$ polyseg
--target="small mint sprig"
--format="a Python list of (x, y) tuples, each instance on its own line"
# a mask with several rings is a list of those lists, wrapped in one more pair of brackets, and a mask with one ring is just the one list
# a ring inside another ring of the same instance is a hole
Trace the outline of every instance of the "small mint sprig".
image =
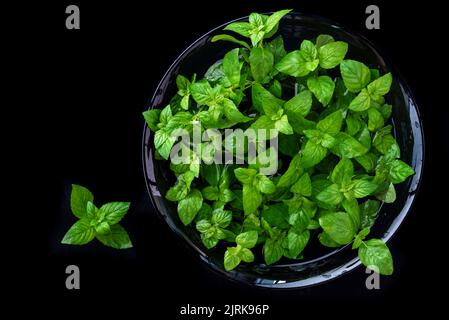
[(81, 245), (86, 244), (96, 238), (105, 245), (118, 249), (132, 248), (132, 244), (127, 232), (119, 223), (127, 212), (130, 206), (130, 202), (112, 202), (105, 204), (98, 209), (93, 202), (93, 194), (87, 188), (74, 184), (72, 186), (71, 199), (70, 201), (72, 213), (79, 219), (67, 232), (61, 242), (64, 244)]

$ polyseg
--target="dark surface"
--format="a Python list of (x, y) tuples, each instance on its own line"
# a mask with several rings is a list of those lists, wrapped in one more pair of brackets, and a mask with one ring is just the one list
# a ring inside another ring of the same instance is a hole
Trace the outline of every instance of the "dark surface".
[[(442, 219), (447, 213), (443, 184), (449, 146), (447, 92), (447, 84), (439, 80), (447, 71), (443, 46), (444, 11), (437, 2), (398, 5), (376, 2), (381, 8), (381, 30), (366, 31), (364, 23), (367, 1), (360, 1), (352, 5), (342, 1), (276, 1), (276, 5), (264, 5), (260, 2), (245, 0), (214, 9), (219, 3), (208, 2), (205, 7), (190, 2), (179, 5), (164, 1), (162, 7), (126, 2), (113, 4), (104, 0), (95, 4), (85, 1), (35, 5), (17, 10), (24, 23), (11, 24), (11, 33), (17, 25), (25, 26), (26, 43), (18, 36), (15, 42), (25, 45), (26, 62), (34, 67), (25, 81), (33, 86), (29, 99), (19, 96), (28, 106), (24, 108), (34, 125), (27, 134), (29, 153), (33, 155), (32, 167), (39, 176), (33, 179), (37, 201), (32, 203), (34, 210), (25, 212), (29, 218), (27, 223), (40, 237), (30, 239), (25, 250), (19, 249), (21, 274), (10, 278), (15, 282), (14, 289), (20, 299), (42, 297), (48, 302), (39, 306), (49, 311), (54, 304), (85, 316), (85, 308), (103, 316), (114, 310), (130, 313), (142, 312), (147, 319), (154, 312), (165, 313), (164, 318), (171, 319), (177, 316), (180, 306), (185, 304), (212, 305), (255, 303), (271, 304), (271, 316), (317, 314), (349, 315), (351, 309), (367, 309), (370, 316), (384, 316), (387, 304), (395, 304), (393, 311), (401, 313), (404, 308), (420, 308), (432, 312), (424, 298), (436, 299), (438, 295), (433, 288), (444, 286), (445, 272), (438, 256), (448, 250), (438, 246), (444, 241), (446, 227)], [(281, 292), (253, 289), (236, 285), (212, 273), (194, 260), (183, 247), (176, 244), (174, 236), (153, 212), (145, 190), (141, 164), (142, 112), (164, 72), (184, 48), (203, 33), (229, 20), (257, 11), (269, 11), (291, 7), (298, 11), (320, 14), (363, 34), (388, 55), (414, 92), (423, 120), (427, 145), (423, 184), (412, 211), (397, 234), (389, 243), (395, 262), (394, 276), (381, 278), (381, 290), (368, 291), (365, 287), (366, 273), (361, 268), (330, 283), (302, 290)], [(82, 247), (65, 246), (58, 243), (75, 219), (69, 212), (68, 199), (71, 183), (81, 184), (91, 189), (98, 204), (114, 200), (132, 201), (132, 208), (122, 223), (130, 234), (135, 248), (118, 252), (95, 243)], [(65, 30), (65, 5), (79, 3), (81, 12), (81, 30)], [(81, 272), (81, 291), (65, 290), (65, 267), (70, 264), (79, 265)], [(27, 275), (34, 267), (37, 271), (36, 277)], [(34, 13), (34, 20), (27, 19), (30, 12)]]

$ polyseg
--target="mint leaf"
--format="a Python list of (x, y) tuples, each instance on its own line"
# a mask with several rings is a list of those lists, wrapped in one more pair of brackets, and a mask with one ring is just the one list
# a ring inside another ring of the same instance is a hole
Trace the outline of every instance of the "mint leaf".
[(287, 54), (274, 66), (279, 72), (295, 77), (301, 77), (305, 76), (310, 73), (306, 66), (306, 61), (300, 51), (296, 50), (291, 52)]
[(248, 49), (249, 50), (251, 49), (249, 45), (246, 42), (242, 41), (239, 40), (232, 36), (224, 34), (214, 36), (211, 40), (211, 42), (223, 41), (227, 41), (235, 43)]
[(224, 56), (223, 63), (223, 69), (225, 74), (232, 85), (237, 86), (239, 85), (240, 81), (240, 77), (241, 69), (243, 65), (244, 64), (239, 61), (239, 49), (237, 48), (230, 51)]
[(391, 73), (387, 73), (368, 84), (367, 89), (370, 95), (373, 96), (378, 99), (380, 97), (378, 96), (383, 96), (389, 92), (392, 82), (392, 77)]
[(106, 234), (96, 234), (96, 238), (105, 245), (117, 249), (124, 249), (131, 248), (132, 244), (127, 232), (120, 224), (116, 224), (110, 227), (110, 232)]
[(226, 251), (224, 257), (224, 266), (226, 271), (230, 271), (232, 270), (240, 264), (241, 260), (239, 256), (239, 251), (237, 247), (228, 247)]
[(257, 231), (253, 231), (248, 231), (240, 234), (235, 238), (236, 243), (244, 248), (249, 248), (247, 249), (253, 248), (256, 244), (257, 243), (258, 235)]
[(81, 245), (85, 244), (91, 241), (95, 236), (95, 229), (91, 225), (89, 220), (85, 219), (81, 219), (74, 224), (72, 226), (67, 232), (61, 242), (64, 244)]
[(309, 140), (310, 141), (307, 141), (304, 148), (301, 153), (301, 164), (303, 168), (308, 168), (312, 167), (320, 162), (324, 159), (327, 153), (327, 151), (324, 147)]
[(188, 195), (183, 199), (179, 201), (178, 206), (178, 213), (180, 218), (184, 225), (190, 224), (194, 219), (196, 215), (201, 208), (203, 202), (203, 198), (201, 192), (196, 189), (192, 189)]
[(318, 77), (309, 77), (307, 80), (307, 85), (309, 89), (315, 96), (323, 106), (328, 105), (332, 97), (334, 91), (335, 85), (331, 78), (328, 76), (320, 76)]
[(385, 243), (381, 240), (377, 239), (370, 239), (369, 241), (363, 242), (358, 251), (358, 255), (363, 264), (367, 267), (372, 269), (377, 272), (383, 275), (391, 275), (393, 272), (393, 260), (390, 252), (388, 248)]
[(413, 169), (403, 161), (397, 159), (392, 162), (392, 163), (390, 167), (389, 174), (389, 175), (391, 182), (396, 184), (405, 181), (407, 178), (415, 173)]
[(72, 184), (72, 187), (70, 203), (72, 212), (75, 216), (81, 219), (87, 215), (87, 205), (89, 201), (92, 202), (93, 200), (93, 196), (91, 192), (86, 188), (78, 185)]
[(331, 212), (323, 215), (319, 218), (319, 222), (321, 226), (325, 232), (332, 240), (341, 245), (351, 242), (355, 234), (355, 230), (351, 219), (347, 212)]
[(113, 225), (117, 223), (122, 219), (129, 209), (130, 203), (128, 202), (113, 202), (105, 204), (101, 208), (100, 206), (99, 213), (100, 215), (104, 216), (104, 220), (110, 225)]
[(297, 114), (303, 117), (307, 116), (309, 114), (312, 104), (312, 93), (308, 90), (304, 90), (299, 93), (295, 96), (286, 102), (285, 103), (283, 107), (284, 107), (286, 113), (289, 117), (290, 119), (290, 114)]
[(341, 129), (343, 122), (343, 115), (341, 111), (342, 110), (337, 110), (318, 122), (317, 125), (317, 129), (318, 129), (323, 132), (333, 135), (337, 134)]
[(252, 28), (251, 24), (247, 22), (235, 22), (228, 25), (223, 29), (235, 32), (245, 37), (250, 37), (250, 31)]
[(364, 111), (370, 108), (371, 102), (371, 98), (367, 90), (365, 89), (361, 89), (361, 91), (351, 102), (349, 106), (349, 109), (359, 112)]
[(265, 27), (265, 32), (268, 33), (274, 29), (278, 27), (277, 26), (279, 22), (282, 18), (284, 16), (293, 10), (289, 9), (287, 10), (281, 10), (276, 12), (269, 16), (266, 22)]
[(318, 200), (328, 204), (334, 206), (338, 205), (343, 199), (343, 195), (338, 185), (336, 184), (331, 184), (331, 185), (327, 187), (316, 196)]
[(265, 261), (267, 265), (269, 265), (273, 264), (281, 259), (284, 253), (284, 250), (282, 246), (282, 241), (278, 239), (267, 239), (263, 248), (263, 252)]
[(254, 80), (261, 83), (265, 83), (267, 79), (268, 73), (272, 70), (274, 62), (274, 57), (270, 50), (266, 48), (255, 47), (251, 50), (250, 54), (249, 59), (251, 70)]
[(370, 81), (370, 71), (368, 67), (364, 64), (360, 62), (353, 60), (343, 60), (340, 65), (340, 69), (343, 80), (346, 87), (349, 91), (354, 92), (358, 92), (367, 86)]
[(364, 146), (357, 140), (349, 135), (343, 132), (339, 132), (335, 137), (337, 141), (331, 151), (342, 158), (352, 158), (360, 156), (366, 153), (369, 150)]
[(310, 238), (310, 232), (307, 230), (299, 234), (292, 229), (290, 229), (287, 236), (287, 245), (288, 253), (289, 257), (296, 258), (303, 251), (307, 244)]
[(151, 109), (153, 110), (148, 110), (144, 112), (143, 113), (144, 118), (149, 128), (154, 132), (158, 130), (159, 128), (158, 126), (160, 114), (161, 114), (161, 110), (159, 109)]
[(310, 176), (306, 173), (305, 172), (291, 188), (290, 191), (297, 194), (304, 196), (311, 196), (312, 192), (312, 186), (310, 178)]
[(361, 227), (363, 229), (367, 228), (371, 228), (373, 226), (378, 214), (380, 207), (380, 202), (376, 200), (368, 200), (358, 206), (360, 207), (360, 211)]
[(330, 42), (319, 47), (318, 51), (319, 61), (320, 67), (327, 69), (331, 69), (335, 67), (340, 64), (340, 63), (344, 58), (347, 52), (348, 48), (348, 44), (346, 42), (339, 41), (335, 42)]

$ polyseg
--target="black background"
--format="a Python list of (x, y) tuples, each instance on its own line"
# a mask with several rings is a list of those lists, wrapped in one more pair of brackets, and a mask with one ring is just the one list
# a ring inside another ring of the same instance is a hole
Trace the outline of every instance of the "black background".
[[(46, 298), (45, 310), (55, 304), (83, 314), (87, 308), (100, 315), (118, 312), (142, 312), (145, 318), (162, 311), (168, 319), (176, 318), (180, 306), (188, 304), (221, 306), (228, 303), (242, 304), (251, 303), (271, 305), (271, 312), (266, 318), (290, 315), (297, 317), (313, 314), (348, 315), (349, 310), (364, 309), (372, 316), (383, 315), (385, 306), (394, 305), (393, 311), (401, 312), (405, 308), (428, 308), (424, 298), (438, 299), (434, 287), (443, 286), (444, 270), (437, 257), (445, 248), (440, 248), (446, 228), (442, 220), (447, 211), (444, 188), (437, 187), (444, 178), (447, 153), (449, 148), (447, 90), (442, 76), (447, 73), (443, 9), (435, 2), (394, 4), (380, 1), (240, 1), (182, 2), (164, 1), (160, 3), (123, 1), (119, 2), (99, 1), (95, 3), (80, 1), (41, 4), (16, 8), (20, 20), (10, 24), (11, 32), (20, 32), (22, 38), (15, 38), (15, 43), (23, 45), (24, 54), (30, 67), (25, 83), (32, 84), (28, 94), (22, 93), (19, 99), (26, 104), (24, 114), (34, 124), (27, 132), (29, 164), (37, 175), (31, 189), (38, 197), (31, 204), (34, 209), (26, 211), (27, 223), (41, 237), (29, 239), (26, 252), (22, 250), (20, 256), (27, 261), (21, 276), (14, 277), (16, 291), (20, 297), (30, 292), (32, 297), (39, 295)], [(141, 115), (161, 77), (180, 52), (202, 34), (221, 24), (254, 11), (261, 12), (292, 8), (297, 11), (322, 15), (364, 35), (391, 59), (408, 83), (418, 103), (425, 129), (426, 153), (423, 183), (413, 209), (399, 231), (389, 243), (395, 262), (394, 276), (381, 278), (381, 290), (366, 290), (365, 285), (366, 274), (362, 268), (326, 284), (301, 290), (278, 291), (255, 289), (235, 284), (212, 273), (190, 255), (153, 211), (145, 189), (141, 161), (141, 139), (144, 124)], [(82, 247), (59, 245), (65, 232), (76, 219), (71, 215), (68, 203), (71, 182), (86, 186), (94, 193), (96, 204), (112, 201), (132, 201), (132, 207), (123, 222), (135, 245), (131, 250), (118, 251), (104, 247), (95, 242)], [(370, 4), (378, 4), (381, 14), (381, 30), (366, 30), (365, 25), (365, 7)], [(70, 264), (79, 265), (81, 273), (81, 289), (69, 291), (65, 287), (65, 267)], [(81, 12), (81, 30), (65, 29), (65, 9), (68, 4), (78, 4)], [(26, 270), (35, 266), (40, 271), (31, 279)]]

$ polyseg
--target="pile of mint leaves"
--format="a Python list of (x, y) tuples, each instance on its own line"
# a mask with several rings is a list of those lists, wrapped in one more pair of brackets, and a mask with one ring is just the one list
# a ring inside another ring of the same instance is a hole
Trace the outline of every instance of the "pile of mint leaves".
[(269, 16), (256, 13), (250, 14), (248, 22), (235, 22), (226, 26), (223, 30), (232, 31), (234, 35), (223, 34), (213, 37), (212, 42), (229, 41), (239, 46), (225, 54), (223, 58), (211, 66), (202, 79), (178, 75), (176, 80), (178, 92), (163, 110), (153, 109), (143, 113), (148, 126), (154, 133), (154, 144), (157, 159), (168, 162), (171, 149), (178, 140), (170, 134), (178, 127), (192, 132), (192, 121), (201, 121), (201, 131), (209, 128), (278, 129), (280, 168), (276, 174), (269, 176), (260, 173), (260, 164), (232, 165), (207, 164), (209, 153), (198, 153), (186, 145), (191, 159), (201, 159), (187, 164), (169, 164), (177, 180), (165, 195), (166, 199), (177, 203), (178, 216), (184, 225), (196, 228), (206, 249), (224, 250), (224, 268), (229, 271), (237, 267), (241, 262), (251, 263), (261, 254), (266, 264), (273, 264), (282, 259), (304, 259), (303, 251), (314, 236), (322, 245), (331, 248), (352, 244), (363, 264), (384, 275), (393, 274), (393, 259), (385, 243), (378, 239), (366, 239), (379, 213), (381, 204), (396, 201), (395, 185), (402, 182), (415, 173), (413, 169), (400, 159), (400, 149), (393, 135), (390, 120), (393, 106), (387, 103), (385, 99), (393, 80), (390, 73), (383, 74), (377, 69), (347, 58), (348, 44), (327, 35), (319, 35), (314, 39), (305, 39), (291, 52), (286, 51), (282, 36), (276, 36), (280, 20), (291, 10), (281, 10)]

